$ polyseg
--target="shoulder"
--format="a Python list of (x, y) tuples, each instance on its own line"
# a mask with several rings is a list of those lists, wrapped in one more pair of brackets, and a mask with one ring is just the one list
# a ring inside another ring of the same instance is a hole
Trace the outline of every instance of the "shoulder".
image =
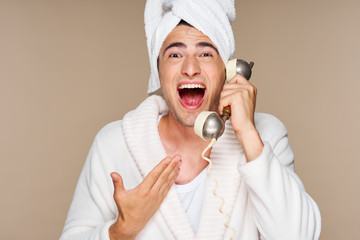
[(278, 140), (287, 135), (287, 130), (285, 126), (279, 119), (274, 116), (270, 114), (264, 113), (255, 113), (255, 126), (259, 133), (262, 139), (270, 142), (271, 143), (277, 142)]
[(274, 128), (277, 130), (286, 130), (286, 128), (284, 124), (276, 117), (273, 115), (266, 113), (262, 113), (256, 112), (255, 115), (255, 124), (257, 128), (266, 129), (270, 127)]
[(95, 140), (96, 144), (106, 146), (111, 146), (115, 144), (119, 144), (119, 141), (123, 141), (123, 139), (122, 120), (116, 120), (118, 121), (111, 122), (106, 125), (102, 128), (100, 130), (97, 134), (95, 138)]
[(117, 121), (111, 122), (104, 126), (97, 134), (93, 142), (93, 149), (94, 153), (98, 156), (98, 159), (104, 167), (109, 172), (114, 171), (121, 172), (119, 166), (128, 166), (127, 163), (129, 158), (129, 153), (127, 145), (124, 138), (122, 123), (123, 123), (123, 120), (119, 120)]
[(97, 134), (96, 138), (107, 138), (112, 137), (118, 133), (121, 133), (122, 131), (122, 120), (116, 120), (118, 121), (114, 121), (107, 124), (103, 127), (100, 130)]

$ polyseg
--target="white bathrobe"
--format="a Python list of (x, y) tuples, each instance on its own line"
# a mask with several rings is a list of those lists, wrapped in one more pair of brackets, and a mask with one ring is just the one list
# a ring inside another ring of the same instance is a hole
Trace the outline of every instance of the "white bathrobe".
[[(255, 113), (255, 124), (265, 145), (263, 151), (257, 159), (247, 163), (243, 151), (234, 134), (229, 120), (226, 124), (226, 130), (213, 147), (210, 158), (214, 164), (210, 174), (220, 182), (217, 193), (225, 199), (224, 210), (232, 214), (230, 226), (236, 229), (235, 239), (252, 240), (264, 239), (275, 240), (319, 239), (321, 224), (319, 209), (313, 199), (307, 194), (301, 181), (294, 171), (294, 157), (287, 136), (287, 130), (279, 120), (269, 114)], [(110, 173), (116, 171), (123, 177), (126, 190), (136, 187), (157, 164), (161, 160), (167, 156), (161, 142), (157, 128), (159, 115), (166, 115), (168, 110), (164, 100), (158, 96), (150, 96), (137, 109), (126, 114), (123, 120), (108, 124), (97, 134), (81, 173), (63, 231), (61, 239), (109, 239), (108, 228), (117, 219), (118, 211), (113, 198), (113, 185)], [(163, 240), (182, 239), (186, 240), (197, 239), (210, 240), (229, 239), (232, 233), (223, 226), (226, 217), (219, 213), (220, 200), (213, 195), (214, 181), (207, 179), (198, 232), (194, 234), (174, 186), (172, 187), (160, 208), (140, 233), (136, 239)]]

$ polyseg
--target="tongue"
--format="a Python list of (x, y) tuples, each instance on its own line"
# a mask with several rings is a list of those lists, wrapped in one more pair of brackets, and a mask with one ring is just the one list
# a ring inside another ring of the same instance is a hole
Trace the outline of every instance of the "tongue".
[(203, 97), (203, 93), (202, 90), (188, 89), (183, 89), (181, 92), (181, 98), (184, 103), (189, 106), (195, 106), (199, 104)]

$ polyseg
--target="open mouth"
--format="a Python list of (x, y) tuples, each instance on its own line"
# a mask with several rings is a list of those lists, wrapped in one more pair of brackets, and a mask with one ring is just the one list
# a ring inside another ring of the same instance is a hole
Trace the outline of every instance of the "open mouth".
[(195, 109), (199, 107), (202, 103), (203, 102), (206, 89), (204, 85), (200, 84), (182, 84), (178, 86), (178, 93), (180, 100), (181, 104), (186, 108), (191, 109)]

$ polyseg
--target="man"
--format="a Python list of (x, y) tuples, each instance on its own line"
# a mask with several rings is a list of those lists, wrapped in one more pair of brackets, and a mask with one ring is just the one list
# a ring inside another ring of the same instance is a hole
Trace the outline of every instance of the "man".
[[(281, 122), (271, 115), (255, 113), (256, 88), (239, 74), (225, 84), (225, 62), (233, 55), (234, 47), (230, 23), (235, 17), (234, 3), (230, 1), (200, 0), (164, 1), (148, 0), (145, 12), (145, 21), (152, 74), (150, 79), (149, 93), (161, 90), (163, 97), (154, 95), (145, 100), (137, 109), (127, 114), (123, 120), (109, 124), (98, 133), (82, 171), (61, 239), (247, 239), (305, 239), (318, 239), (320, 232), (320, 214), (316, 204), (306, 193), (302, 183), (293, 170), (293, 154), (287, 138), (287, 131)], [(219, 212), (221, 201), (213, 195), (214, 184), (205, 174), (208, 164), (200, 155), (209, 143), (203, 140), (194, 133), (193, 126), (196, 118), (201, 111), (209, 110), (221, 112), (224, 107), (231, 106), (232, 116), (223, 135), (206, 155), (214, 162), (210, 173), (220, 183), (216, 192), (226, 200), (223, 210), (231, 215), (231, 221), (224, 227), (227, 217)]]

